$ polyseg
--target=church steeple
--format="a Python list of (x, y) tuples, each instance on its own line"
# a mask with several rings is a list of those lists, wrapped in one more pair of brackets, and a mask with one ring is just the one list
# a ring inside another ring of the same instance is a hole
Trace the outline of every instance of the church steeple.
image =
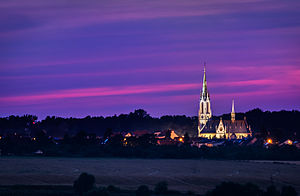
[(203, 83), (202, 90), (200, 98), (199, 111), (198, 115), (199, 119), (198, 132), (199, 130), (198, 135), (200, 135), (200, 133), (209, 119), (211, 118), (212, 114), (210, 103), (210, 99), (207, 87), (206, 74), (206, 63), (204, 63), (204, 68)]
[(203, 81), (202, 92), (201, 99), (202, 99), (206, 100), (209, 96), (207, 88), (206, 73), (206, 63), (204, 63), (204, 70)]
[(231, 121), (234, 122), (235, 121), (235, 117), (234, 104), (234, 100), (232, 100), (232, 108), (231, 117)]

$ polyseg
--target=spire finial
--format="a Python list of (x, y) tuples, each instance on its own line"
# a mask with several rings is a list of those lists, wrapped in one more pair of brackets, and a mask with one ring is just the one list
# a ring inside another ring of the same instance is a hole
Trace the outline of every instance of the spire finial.
[(232, 113), (235, 113), (234, 108), (234, 98), (232, 101)]
[(206, 62), (204, 62), (204, 67), (203, 82), (202, 92), (202, 96), (206, 101), (207, 95), (208, 97), (207, 89), (206, 74), (205, 65), (206, 67)]
[(206, 71), (206, 62), (204, 60), (204, 74)]

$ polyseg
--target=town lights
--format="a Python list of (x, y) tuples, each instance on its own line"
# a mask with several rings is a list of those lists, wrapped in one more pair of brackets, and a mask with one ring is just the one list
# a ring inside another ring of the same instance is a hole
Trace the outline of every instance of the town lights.
[(272, 139), (269, 138), (267, 141), (267, 143), (272, 144), (273, 143)]
[(179, 138), (179, 141), (182, 142), (183, 142), (183, 138)]
[(290, 145), (294, 144), (293, 143), (291, 140), (287, 140), (287, 144)]

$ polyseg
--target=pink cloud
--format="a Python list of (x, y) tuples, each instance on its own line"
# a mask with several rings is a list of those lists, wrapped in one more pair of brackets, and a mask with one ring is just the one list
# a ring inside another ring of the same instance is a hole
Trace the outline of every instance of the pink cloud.
[[(43, 100), (60, 99), (70, 98), (91, 97), (110, 96), (139, 94), (150, 93), (163, 92), (178, 91), (196, 89), (201, 89), (201, 83), (188, 83), (186, 84), (162, 84), (126, 86), (114, 87), (85, 88), (81, 89), (76, 89), (60, 90), (52, 92), (45, 93), (32, 95), (25, 95), (5, 97), (1, 97), (0, 101), (4, 103), (8, 103), (19, 102), (23, 103)], [(215, 94), (216, 97), (232, 95), (239, 96), (245, 96), (259, 94), (268, 94), (277, 93), (281, 91), (289, 91), (293, 87), (294, 91), (298, 90), (300, 84), (299, 82), (300, 70), (299, 70), (289, 74), (289, 75), (284, 78), (289, 77), (293, 80), (287, 81), (289, 85), (287, 86), (283, 83), (281, 81), (269, 79), (246, 80), (236, 81), (230, 81), (208, 82), (209, 88), (212, 88), (226, 86), (230, 87), (241, 86), (265, 86), (267, 85), (271, 87), (264, 90), (255, 92), (249, 91), (250, 92), (223, 94)], [(294, 86), (297, 85), (297, 88)]]
[(227, 86), (233, 86), (231, 87), (238, 86), (243, 86), (260, 85), (271, 85), (278, 84), (279, 82), (275, 80), (267, 79), (262, 79), (258, 80), (250, 80), (240, 81), (218, 82), (211, 82), (208, 84), (212, 87)]
[(0, 98), (1, 103), (20, 102), (31, 102), (43, 100), (72, 98), (87, 97), (106, 96), (121, 95), (140, 94), (147, 93), (164, 92), (173, 91), (177, 91), (200, 88), (200, 85), (191, 83), (192, 84), (179, 84), (157, 85), (153, 85), (143, 86), (141, 85), (137, 86), (133, 86), (102, 88), (90, 88), (80, 89), (62, 90), (43, 94), (29, 95), (25, 95), (8, 97), (4, 97)]
[(247, 97), (252, 98), (250, 97), (256, 96), (263, 97), (267, 95), (279, 95), (280, 97), (285, 96), (289, 96), (297, 94), (298, 91), (294, 89), (268, 89), (264, 90), (252, 91), (244, 92), (240, 92), (220, 93), (216, 93), (212, 95), (213, 98), (220, 99), (226, 97), (230, 97), (232, 98), (237, 97), (235, 98), (243, 97)]

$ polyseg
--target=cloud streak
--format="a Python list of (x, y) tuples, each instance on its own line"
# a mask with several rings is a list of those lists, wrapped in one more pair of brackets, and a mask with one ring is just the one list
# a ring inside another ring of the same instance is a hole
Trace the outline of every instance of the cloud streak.
[(135, 94), (148, 93), (162, 92), (175, 91), (185, 90), (199, 88), (199, 84), (171, 84), (169, 85), (160, 85), (138, 86), (131, 86), (112, 88), (92, 88), (78, 89), (64, 90), (42, 94), (34, 95), (17, 96), (0, 98), (0, 102), (25, 102), (53, 99), (78, 98), (83, 97), (108, 96), (123, 95)]
[[(90, 97), (112, 96), (127, 95), (152, 93), (179, 91), (193, 90), (197, 90), (201, 89), (201, 83), (189, 83), (187, 84), (168, 84), (146, 85), (123, 86), (113, 87), (85, 88), (79, 89), (69, 89), (32, 95), (25, 95), (5, 97), (0, 97), (0, 101), (3, 103), (10, 103), (19, 102), (23, 103), (32, 102), (43, 100), (60, 99)], [(258, 91), (258, 93), (265, 94), (272, 94), (282, 88), (279, 81), (268, 79), (262, 79), (260, 80), (231, 81), (213, 82), (209, 82), (209, 87), (213, 88), (226, 86), (229, 87), (236, 87), (259, 86), (271, 86), (274, 88), (272, 90), (268, 90)], [(250, 92), (238, 93), (229, 93), (232, 95), (237, 95), (241, 96), (246, 95), (256, 95), (257, 92), (248, 91)], [(299, 70), (298, 72), (292, 73), (293, 77), (298, 78), (300, 74)], [(292, 81), (294, 85), (300, 86), (298, 81)], [(220, 94), (216, 93), (216, 96), (225, 96), (230, 94)], [(294, 89), (295, 92), (299, 89)]]
[(13, 28), (9, 31), (1, 32), (0, 36), (9, 37), (16, 36), (22, 34), (29, 34), (33, 32), (39, 32), (43, 31), (45, 32), (57, 29), (80, 28), (98, 24), (129, 21), (144, 20), (152, 20), (164, 18), (195, 17), (221, 15), (237, 13), (258, 12), (272, 11), (282, 9), (289, 10), (297, 10), (298, 6), (291, 7), (288, 3), (280, 1), (271, 2), (266, 0), (255, 0), (241, 1), (231, 0), (226, 2), (217, 0), (207, 2), (201, 1), (181, 1), (177, 0), (153, 1), (110, 1), (90, 1), (89, 3), (77, 1), (71, 2), (73, 3), (56, 0), (49, 2), (41, 2), (37, 0), (30, 0), (23, 4), (21, 1), (7, 2), (2, 2), (0, 7), (1, 15), (4, 20), (12, 20), (13, 16), (17, 16), (21, 17), (25, 16), (34, 21), (38, 25), (32, 25), (32, 28), (27, 27)]

